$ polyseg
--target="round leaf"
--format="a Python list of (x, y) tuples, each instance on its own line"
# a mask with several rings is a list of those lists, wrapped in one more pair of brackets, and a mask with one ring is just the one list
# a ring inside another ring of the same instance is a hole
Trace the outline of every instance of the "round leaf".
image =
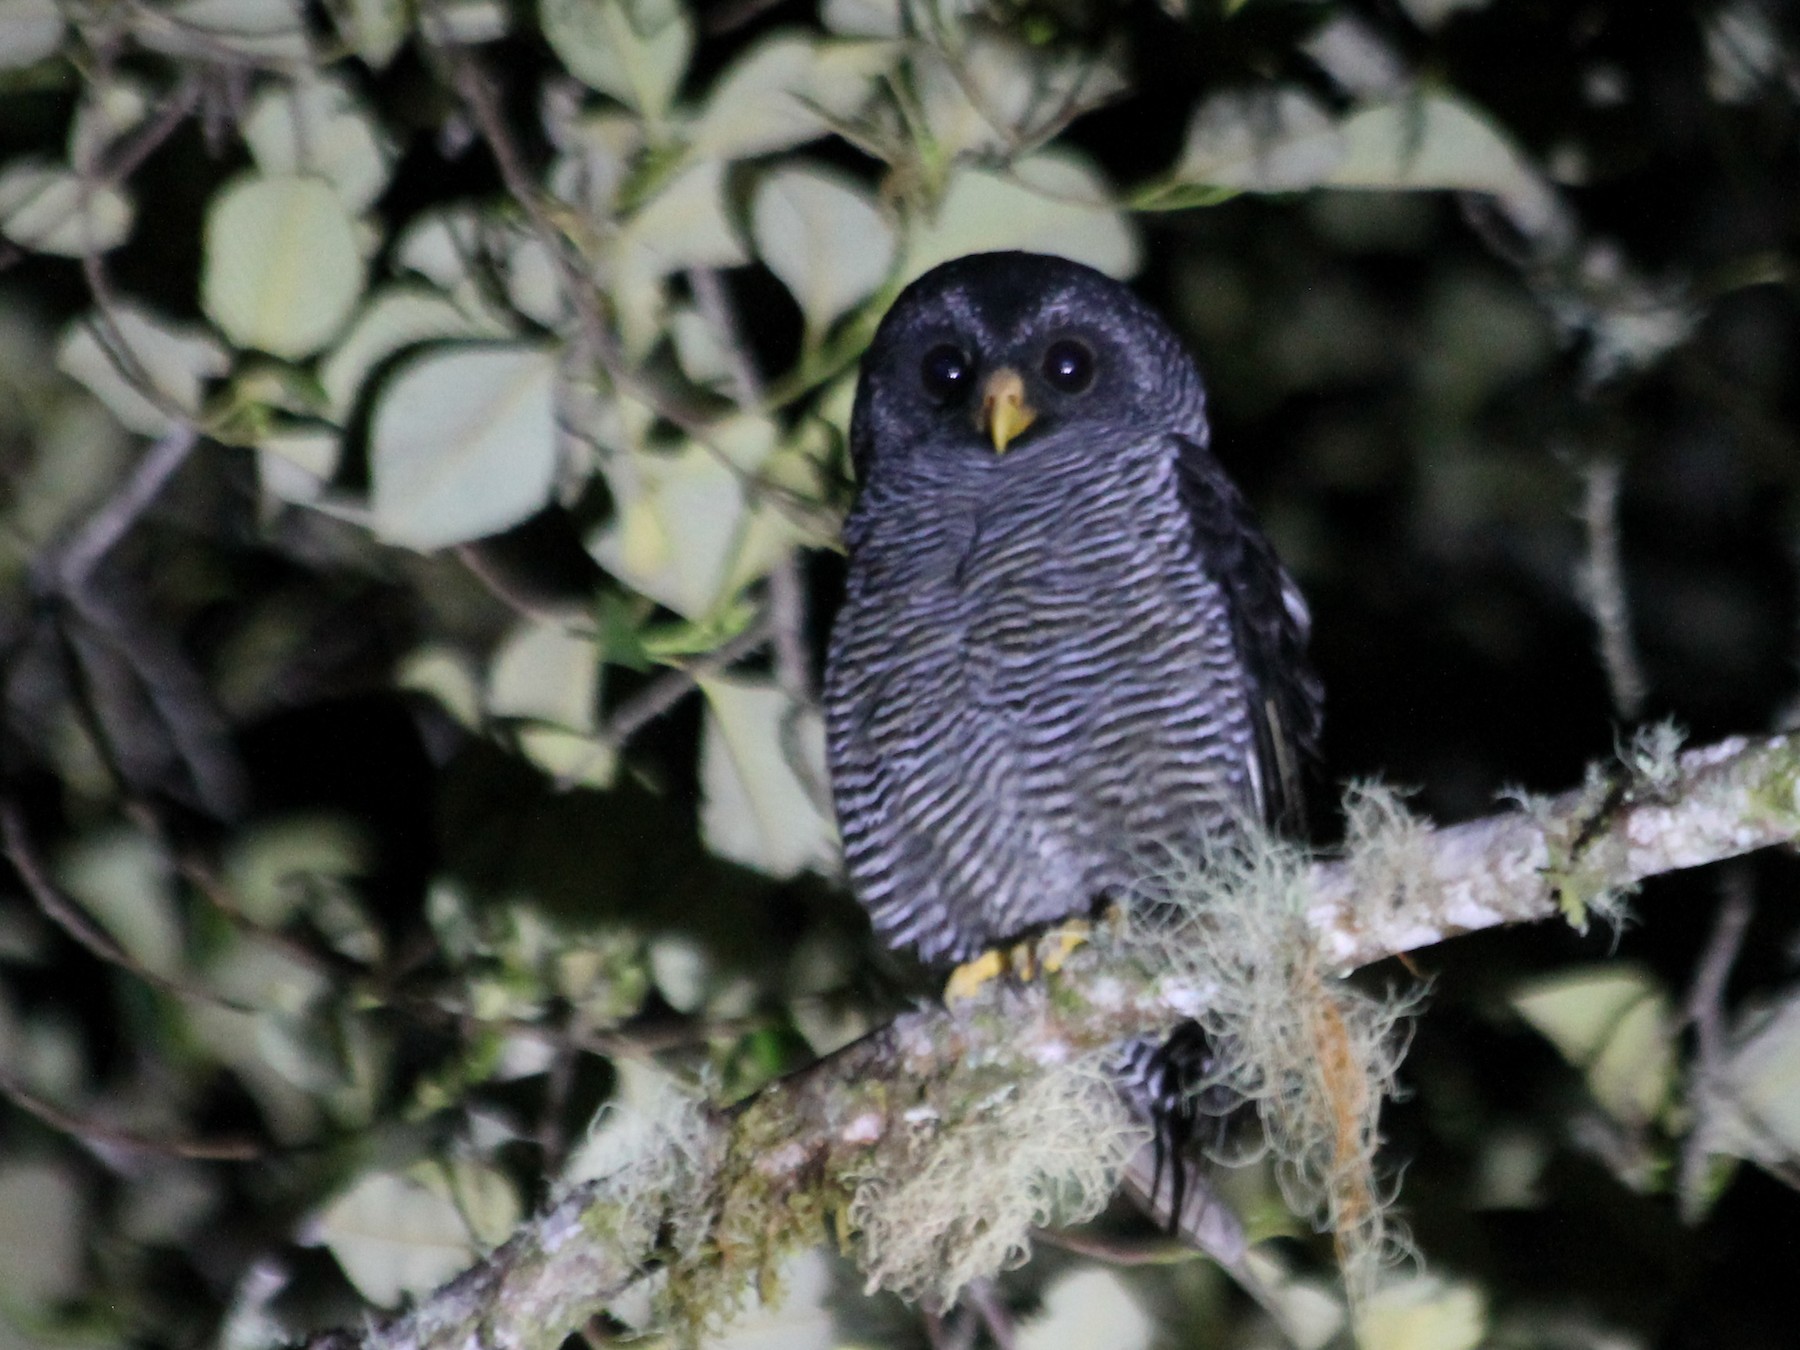
[(201, 292), (203, 309), (234, 342), (295, 360), (317, 351), (344, 325), (363, 289), (363, 262), (352, 219), (340, 197), (324, 179), (296, 175), (243, 178), (216, 197), (207, 216)]
[(329, 180), (352, 212), (368, 208), (386, 186), (392, 153), (390, 145), (347, 86), (333, 79), (308, 78), (292, 86), (272, 86), (255, 101), (243, 127), (245, 140), (260, 169), (268, 175), (315, 174)]
[(765, 680), (714, 678), (700, 682), (708, 705), (701, 755), (702, 833), (715, 854), (782, 878), (809, 868), (824, 870), (836, 865), (835, 827), (815, 800), (814, 787), (825, 782), (823, 725), (815, 710), (797, 709), (786, 692)]
[(0, 232), (27, 249), (76, 257), (103, 251), (121, 244), (130, 234), (134, 217), (133, 203), (118, 188), (86, 180), (67, 168), (42, 162), (16, 163), (0, 173)]
[(454, 348), (424, 354), (402, 369), (381, 397), (373, 419), (371, 459), (374, 527), (384, 539), (416, 549), (438, 549), (502, 531), (537, 511), (549, 500), (558, 463), (554, 395), (556, 368), (553, 354), (539, 346), (513, 344)]
[(55, 0), (0, 0), (0, 70), (28, 67), (55, 54), (60, 49), (64, 28), (61, 11)]
[(759, 185), (752, 208), (752, 233), (761, 258), (793, 294), (811, 331), (819, 333), (843, 312), (875, 291), (890, 271), (896, 248), (895, 232), (870, 195), (846, 177), (807, 167), (787, 166), (772, 173)]

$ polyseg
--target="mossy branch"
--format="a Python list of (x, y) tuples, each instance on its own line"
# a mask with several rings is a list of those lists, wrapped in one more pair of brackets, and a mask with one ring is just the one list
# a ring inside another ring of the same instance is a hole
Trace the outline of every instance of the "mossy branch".
[[(674, 1314), (694, 1325), (724, 1320), (790, 1249), (818, 1241), (828, 1218), (846, 1225), (871, 1187), (898, 1187), (973, 1135), (1030, 1150), (1016, 1111), (1060, 1111), (1095, 1132), (1098, 1171), (1046, 1156), (1009, 1167), (1009, 1184), (1036, 1188), (1028, 1217), (1088, 1212), (1134, 1140), (1096, 1068), (1109, 1047), (1126, 1037), (1163, 1032), (1208, 1007), (1211, 993), (1191, 962), (1171, 961), (1168, 946), (1125, 935), (1081, 948), (1055, 973), (1022, 987), (999, 981), (953, 1012), (933, 1006), (905, 1014), (862, 1040), (727, 1111), (696, 1109), (670, 1129), (666, 1156), (567, 1191), (490, 1256), (413, 1309), (381, 1324), (316, 1338), (320, 1349), (472, 1346), (552, 1350), (634, 1284), (659, 1272), (669, 1281)], [(1593, 773), (1583, 788), (1484, 819), (1435, 830), (1410, 819), (1371, 830), (1340, 859), (1314, 863), (1303, 875), (1303, 916), (1321, 961), (1340, 972), (1475, 930), (1571, 913), (1654, 875), (1728, 858), (1800, 836), (1800, 736), (1731, 739), (1676, 755), (1672, 743), (1639, 742), (1616, 773)]]

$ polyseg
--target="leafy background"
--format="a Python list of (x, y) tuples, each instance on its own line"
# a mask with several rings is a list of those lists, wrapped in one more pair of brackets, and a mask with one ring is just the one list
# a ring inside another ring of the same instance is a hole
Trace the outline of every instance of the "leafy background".
[[(591, 1175), (626, 1145), (632, 1108), (691, 1078), (730, 1098), (853, 1037), (931, 981), (878, 949), (838, 883), (813, 691), (841, 568), (834, 550), (855, 359), (896, 287), (936, 260), (994, 246), (1055, 250), (1129, 278), (1183, 329), (1208, 376), (1217, 441), (1314, 604), (1331, 778), (1385, 777), (1440, 820), (1486, 812), (1505, 789), (1559, 790), (1642, 720), (1672, 715), (1698, 739), (1783, 724), (1795, 694), (1800, 59), (1794, 15), (1774, 3), (1536, 3), (1532, 0), (821, 1), (500, 0), (0, 0), (0, 828), (0, 1345), (267, 1346), (430, 1290), (542, 1200), (556, 1175)], [(1387, 1132), (1427, 1275), (1401, 1283), (1368, 1335), (1381, 1346), (1791, 1346), (1800, 1317), (1800, 1084), (1791, 862), (1773, 856), (1652, 883), (1624, 931), (1493, 933), (1422, 954), (1432, 988)], [(1118, 1271), (1050, 1250), (1001, 1284), (1027, 1346), (1267, 1345), (1268, 1326), (1201, 1261)], [(923, 1345), (918, 1312), (872, 1296), (827, 1242), (789, 1270), (785, 1310), (752, 1315), (736, 1345)], [(1329, 1258), (1253, 1167), (1226, 1180), (1254, 1226), (1312, 1273), (1290, 1296), (1329, 1335)]]

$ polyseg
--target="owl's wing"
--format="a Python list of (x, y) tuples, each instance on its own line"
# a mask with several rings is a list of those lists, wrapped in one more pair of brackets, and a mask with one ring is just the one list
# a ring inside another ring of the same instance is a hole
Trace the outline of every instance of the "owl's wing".
[(1228, 593), (1236, 643), (1254, 697), (1259, 805), (1270, 822), (1297, 832), (1304, 830), (1303, 766), (1317, 756), (1323, 709), (1323, 689), (1307, 654), (1311, 623), (1307, 605), (1242, 496), (1202, 440), (1180, 436), (1177, 464), (1179, 490), (1193, 528), (1198, 561)]

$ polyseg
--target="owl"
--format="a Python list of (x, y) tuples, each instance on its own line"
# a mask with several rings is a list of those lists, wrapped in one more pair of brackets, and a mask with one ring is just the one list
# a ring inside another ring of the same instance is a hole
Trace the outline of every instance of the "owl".
[[(1168, 324), (1123, 285), (1087, 267), (1051, 256), (994, 252), (946, 262), (905, 288), (881, 323), (863, 361), (849, 437), (858, 493), (846, 523), (847, 587), (829, 642), (824, 701), (833, 794), (851, 887), (882, 938), (929, 961), (959, 962), (1055, 923), (1146, 893), (1146, 860), (1167, 852), (1195, 856), (1251, 819), (1291, 820), (1298, 806), (1296, 766), (1315, 750), (1322, 692), (1307, 658), (1308, 609), (1210, 447), (1202, 378)], [(1122, 1046), (1119, 1069), (1128, 1096), (1152, 1119), (1165, 1154), (1180, 1153), (1195, 1110), (1184, 1088), (1204, 1072), (1205, 1041), (1190, 1027), (1167, 1043)]]

